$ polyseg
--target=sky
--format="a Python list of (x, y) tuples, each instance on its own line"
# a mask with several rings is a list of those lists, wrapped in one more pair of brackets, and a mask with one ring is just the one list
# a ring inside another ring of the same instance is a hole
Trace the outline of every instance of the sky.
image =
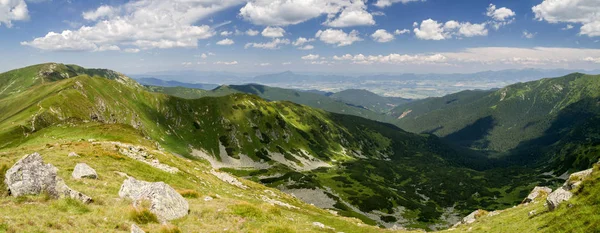
[(285, 71), (364, 73), (369, 72), (424, 73), (461, 73), (491, 70), (533, 68), (600, 69), (600, 0), (356, 0), (110, 0), (100, 1), (78, 0), (0, 0), (0, 72), (39, 63), (52, 62), (76, 64), (88, 67), (107, 68), (131, 74), (170, 70), (185, 70), (270, 73)]

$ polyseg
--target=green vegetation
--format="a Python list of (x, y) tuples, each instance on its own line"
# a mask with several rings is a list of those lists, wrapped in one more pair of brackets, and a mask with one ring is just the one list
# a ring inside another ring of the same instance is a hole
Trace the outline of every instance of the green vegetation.
[(375, 112), (382, 113), (386, 113), (396, 107), (410, 102), (411, 100), (403, 98), (397, 97), (386, 97), (380, 96), (376, 94), (366, 90), (350, 89), (346, 90), (332, 94), (330, 97), (339, 101), (356, 106), (363, 107)]
[(157, 216), (148, 209), (149, 208), (143, 207), (132, 207), (129, 211), (129, 218), (130, 220), (139, 224), (157, 223), (159, 222)]

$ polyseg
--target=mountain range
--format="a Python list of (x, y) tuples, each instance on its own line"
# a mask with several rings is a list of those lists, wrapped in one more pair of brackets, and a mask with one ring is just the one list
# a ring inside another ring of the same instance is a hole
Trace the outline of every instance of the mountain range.
[[(214, 202), (190, 199), (193, 211), (185, 220), (172, 222), (184, 229), (193, 230), (199, 219), (220, 224), (229, 221), (240, 231), (254, 231), (267, 228), (274, 232), (296, 232), (299, 228), (289, 229), (276, 223), (288, 218), (301, 219), (303, 229), (329, 229), (314, 226), (314, 222), (323, 221), (337, 230), (371, 232), (379, 230), (339, 216), (356, 218), (368, 225), (434, 230), (446, 229), (476, 209), (503, 209), (519, 204), (534, 186), (559, 186), (565, 173), (589, 168), (598, 161), (598, 126), (600, 76), (575, 73), (562, 77), (515, 84), (497, 90), (461, 92), (442, 97), (418, 100), (384, 97), (360, 89), (327, 94), (257, 85), (223, 85), (211, 90), (183, 87), (168, 82), (152, 81), (167, 87), (142, 85), (121, 73), (103, 69), (88, 69), (75, 65), (48, 63), (23, 68), (0, 74), (0, 161), (5, 167), (13, 163), (26, 152), (41, 151), (66, 174), (76, 161), (90, 163), (98, 168), (105, 180), (87, 182), (68, 180), (69, 185), (97, 196), (101, 201), (91, 207), (32, 199), (24, 200), (58, 210), (59, 217), (74, 213), (85, 219), (94, 214), (119, 213), (127, 204), (112, 202), (110, 193), (118, 191), (118, 172), (171, 183), (179, 189), (206, 193)], [(141, 146), (155, 156), (143, 164), (126, 156), (140, 151), (135, 145)], [(225, 172), (244, 178), (240, 185), (228, 177), (223, 184), (210, 175)], [(5, 201), (12, 207), (30, 213), (16, 198)], [(108, 225), (120, 229), (122, 220), (112, 216)], [(72, 160), (65, 159), (69, 150), (84, 155)], [(165, 166), (176, 173), (164, 172)], [(265, 201), (274, 205), (267, 208)], [(209, 222), (206, 227), (216, 228)], [(107, 227), (96, 222), (97, 227)]]

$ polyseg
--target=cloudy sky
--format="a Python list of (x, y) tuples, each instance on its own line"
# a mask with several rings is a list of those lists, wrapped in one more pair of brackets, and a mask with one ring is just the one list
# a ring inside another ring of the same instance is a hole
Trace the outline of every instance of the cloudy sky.
[(596, 69), (600, 67), (600, 0), (497, 0), (493, 1), (471, 0), (130, 0), (89, 1), (85, 0), (0, 0), (0, 71), (43, 62), (75, 63), (83, 66), (108, 68), (128, 73), (140, 73), (165, 70), (191, 70), (249, 72), (307, 71), (324, 72), (405, 72), (430, 73), (467, 72), (516, 68), (551, 68)]

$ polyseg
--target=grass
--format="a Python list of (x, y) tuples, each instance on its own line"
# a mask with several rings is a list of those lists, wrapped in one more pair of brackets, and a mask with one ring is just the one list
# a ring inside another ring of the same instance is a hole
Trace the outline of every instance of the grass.
[(164, 224), (159, 228), (158, 232), (163, 233), (182, 233), (182, 232), (177, 226), (170, 224)]
[(7, 165), (3, 164), (4, 165), (0, 165), (0, 197), (4, 197), (8, 195), (8, 189), (4, 181), (5, 179), (6, 172), (7, 172), (9, 168)]
[(147, 205), (142, 204), (141, 206), (135, 207), (131, 207), (128, 212), (128, 217), (130, 220), (139, 224), (157, 223), (159, 222), (158, 218), (155, 214), (151, 212)]
[(91, 212), (90, 208), (85, 204), (84, 204), (77, 200), (69, 198), (64, 198), (66, 199), (61, 199), (54, 201), (51, 205), (52, 208), (59, 211), (77, 215), (83, 214)]

